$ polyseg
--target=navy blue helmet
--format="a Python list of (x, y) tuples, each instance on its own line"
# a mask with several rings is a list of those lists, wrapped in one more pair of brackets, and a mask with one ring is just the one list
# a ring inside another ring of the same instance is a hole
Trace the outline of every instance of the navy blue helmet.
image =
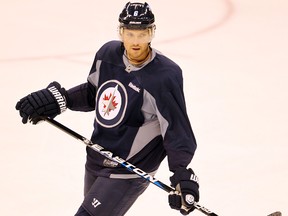
[(155, 20), (154, 15), (148, 3), (134, 3), (128, 2), (125, 6), (123, 10), (120, 14), (119, 17), (120, 27), (122, 27), (130, 29), (144, 29), (148, 28), (153, 27), (155, 26), (154, 22)]

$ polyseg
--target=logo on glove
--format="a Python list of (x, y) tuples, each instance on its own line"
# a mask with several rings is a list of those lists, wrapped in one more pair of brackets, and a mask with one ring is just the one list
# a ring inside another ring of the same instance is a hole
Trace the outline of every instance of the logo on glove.
[(59, 106), (60, 110), (61, 113), (65, 111), (67, 109), (66, 105), (66, 101), (65, 99), (59, 91), (55, 86), (52, 86), (47, 89), (52, 93), (56, 100)]

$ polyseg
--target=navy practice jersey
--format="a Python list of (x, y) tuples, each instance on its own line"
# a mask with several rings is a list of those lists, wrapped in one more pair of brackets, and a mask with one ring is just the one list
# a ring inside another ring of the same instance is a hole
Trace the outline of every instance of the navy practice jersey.
[[(86, 83), (80, 85), (68, 90), (68, 99), (69, 108), (73, 110), (84, 111), (95, 110), (95, 115), (94, 130), (91, 139), (92, 142), (101, 145), (107, 150), (120, 157), (128, 161), (132, 164), (148, 173), (153, 174), (167, 154), (168, 157), (169, 169), (173, 172), (180, 167), (187, 167), (193, 157), (196, 147), (196, 143), (187, 114), (184, 100), (182, 72), (179, 66), (163, 55), (152, 49), (152, 57), (146, 64), (139, 67), (135, 67), (131, 65), (125, 56), (125, 51), (122, 42), (118, 41), (112, 41), (107, 43), (97, 52), (90, 72)], [(133, 178), (135, 175), (131, 173), (124, 168), (107, 159), (91, 149), (87, 147), (87, 157), (86, 168), (97, 175), (115, 178)]]

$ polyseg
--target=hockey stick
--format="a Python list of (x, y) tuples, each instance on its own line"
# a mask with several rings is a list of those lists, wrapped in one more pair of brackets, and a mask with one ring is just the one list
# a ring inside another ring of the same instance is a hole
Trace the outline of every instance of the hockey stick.
[[(106, 150), (101, 146), (97, 144), (92, 143), (92, 141), (91, 141), (79, 134), (65, 126), (53, 119), (49, 118), (43, 118), (43, 120), (47, 121), (47, 122), (68, 134), (81, 141), (88, 147), (92, 149), (105, 157), (110, 160), (120, 164), (128, 170), (136, 174), (169, 193), (175, 191), (175, 189), (163, 183), (144, 171), (136, 167), (132, 164), (117, 156), (114, 156), (112, 152)], [(203, 213), (210, 216), (219, 216), (206, 208), (195, 202), (194, 207)]]
[(277, 211), (275, 212), (268, 215), (269, 216), (281, 216), (283, 214), (279, 211)]

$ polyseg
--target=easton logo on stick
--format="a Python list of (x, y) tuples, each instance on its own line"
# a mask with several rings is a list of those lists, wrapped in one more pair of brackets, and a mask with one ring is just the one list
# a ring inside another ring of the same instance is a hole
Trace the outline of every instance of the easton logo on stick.
[(97, 144), (92, 144), (94, 145), (89, 145), (90, 147), (101, 154), (114, 161), (120, 164), (125, 167), (129, 170), (150, 181), (154, 183), (158, 181), (158, 180), (144, 171), (136, 167), (132, 164), (117, 156), (114, 156), (112, 152), (104, 150), (105, 149), (101, 146)]

